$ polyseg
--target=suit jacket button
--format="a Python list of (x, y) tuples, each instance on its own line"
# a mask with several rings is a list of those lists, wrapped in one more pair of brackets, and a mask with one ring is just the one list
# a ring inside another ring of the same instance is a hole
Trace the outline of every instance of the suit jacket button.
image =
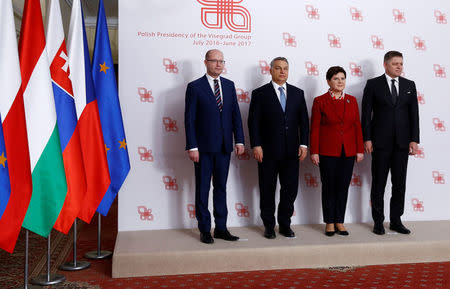
[(286, 126), (286, 130), (288, 130), (288, 126)]

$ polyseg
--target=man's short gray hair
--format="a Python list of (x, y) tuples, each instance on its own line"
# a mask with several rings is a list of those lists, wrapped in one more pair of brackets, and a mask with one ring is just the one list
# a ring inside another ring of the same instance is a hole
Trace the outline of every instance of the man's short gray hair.
[(287, 59), (288, 58), (282, 57), (275, 57), (270, 63), (270, 68), (273, 68), (273, 65), (275, 61), (283, 61), (287, 63), (289, 66), (289, 63)]

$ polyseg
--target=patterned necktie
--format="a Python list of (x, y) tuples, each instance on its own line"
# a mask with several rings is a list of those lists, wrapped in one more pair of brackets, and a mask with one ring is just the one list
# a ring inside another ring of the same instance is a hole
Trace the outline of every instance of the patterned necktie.
[(286, 102), (286, 96), (284, 90), (284, 88), (283, 87), (279, 87), (280, 95), (280, 103), (282, 107), (283, 111), (284, 112), (285, 112)]
[(214, 79), (214, 93), (216, 100), (216, 102), (218, 106), (220, 112), (222, 112), (223, 107), (223, 103), (222, 98), (220, 93), (220, 89), (218, 81), (218, 79)]
[(395, 79), (391, 79), (391, 90), (392, 100), (395, 105), (398, 97), (398, 95), (397, 90), (395, 84), (396, 80)]

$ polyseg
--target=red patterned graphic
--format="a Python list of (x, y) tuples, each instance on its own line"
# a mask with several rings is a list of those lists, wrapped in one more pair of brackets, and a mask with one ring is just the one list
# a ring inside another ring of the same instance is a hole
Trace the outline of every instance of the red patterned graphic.
[(248, 206), (244, 206), (244, 204), (240, 203), (235, 203), (235, 207), (237, 214), (238, 217), (244, 217), (248, 218), (250, 215), (249, 213)]
[(295, 39), (295, 36), (293, 36), (289, 33), (285, 32), (283, 34), (283, 38), (285, 46), (290, 47), (297, 47), (297, 43)]
[(424, 148), (422, 146), (418, 146), (417, 153), (415, 155), (416, 158), (420, 158), (424, 159), (425, 157)]
[(145, 147), (138, 147), (138, 152), (140, 156), (140, 160), (142, 161), (153, 162), (154, 160), (152, 153), (152, 150), (150, 150)]
[(176, 120), (173, 120), (169, 117), (163, 117), (163, 124), (167, 132), (178, 132), (178, 128), (176, 124)]
[(317, 187), (319, 183), (318, 182), (317, 177), (314, 176), (310, 173), (305, 173), (304, 177), (307, 187)]
[(414, 36), (413, 41), (414, 41), (415, 49), (418, 50), (426, 50), (426, 46), (424, 40), (423, 40), (416, 36)]
[(341, 45), (340, 38), (336, 36), (333, 34), (328, 34), (328, 39), (330, 47), (335, 48), (341, 48)]
[(176, 178), (172, 178), (171, 176), (163, 176), (163, 178), (162, 179), (165, 186), (165, 189), (168, 190), (177, 191), (178, 189), (178, 184), (176, 182)]
[(361, 66), (357, 65), (356, 63), (350, 62), (349, 66), (351, 71), (351, 75), (354, 76), (361, 77), (363, 76), (363, 72), (362, 71)]
[(423, 201), (419, 201), (419, 199), (415, 198), (413, 198), (412, 201), (413, 210), (417, 212), (423, 212), (424, 210)]
[(378, 37), (379, 36), (373, 35), (372, 34), (371, 39), (373, 47), (373, 48), (383, 50), (384, 48), (383, 39)]
[(177, 74), (179, 71), (177, 65), (177, 63), (168, 58), (164, 58), (163, 60), (163, 64), (165, 67), (165, 71), (168, 73), (173, 73)]
[(250, 156), (249, 152), (247, 148), (245, 148), (244, 153), (241, 155), (239, 155), (236, 157), (240, 160), (250, 160)]
[(432, 174), (432, 176), (434, 180), (434, 184), (445, 184), (445, 181), (444, 174), (438, 171), (433, 171)]
[(195, 219), (195, 208), (194, 204), (187, 204), (187, 209), (189, 216), (189, 218), (193, 219), (194, 217)]
[(354, 173), (353, 173), (351, 181), (351, 186), (360, 186), (358, 187), (362, 186), (361, 176), (357, 175)]
[(147, 89), (143, 87), (138, 87), (138, 93), (140, 97), (140, 101), (143, 102), (148, 102), (153, 103), (154, 101), (154, 97), (152, 95), (152, 91)]
[(434, 130), (437, 131), (446, 131), (446, 127), (445, 126), (444, 121), (442, 121), (438, 118), (433, 118)]
[(267, 62), (268, 61), (262, 60), (259, 61), (259, 66), (261, 70), (261, 74), (270, 74), (270, 67)]
[(425, 104), (425, 101), (424, 94), (418, 91), (417, 90), (417, 95), (418, 103), (421, 104)]
[(435, 10), (434, 13), (434, 15), (436, 19), (436, 23), (441, 24), (447, 24), (447, 22), (446, 15), (440, 11), (439, 10)]
[(445, 67), (442, 66), (438, 64), (434, 64), (433, 67), (435, 74), (436, 77), (441, 78), (446, 78), (446, 76)]
[(152, 213), (152, 209), (150, 207), (148, 210), (146, 206), (138, 206), (137, 209), (138, 212), (142, 221), (153, 221), (154, 219), (154, 217)]
[(318, 66), (314, 64), (310, 61), (306, 61), (308, 62), (305, 62), (305, 67), (308, 75), (318, 76), (319, 74)]
[(250, 103), (249, 91), (244, 91), (243, 89), (237, 88), (236, 90), (237, 98), (238, 102), (246, 103)]
[(354, 7), (352, 7), (351, 6), (350, 11), (352, 18), (353, 21), (363, 21), (363, 17), (361, 11)]
[(406, 23), (406, 19), (404, 15), (404, 12), (401, 12), (401, 11), (397, 9), (393, 9), (393, 11), (394, 21), (400, 23)]
[(204, 26), (211, 29), (222, 29), (224, 24), (230, 30), (234, 32), (242, 32), (246, 33), (251, 32), (251, 16), (248, 10), (239, 4), (244, 0), (197, 0), (197, 2), (205, 6), (201, 8), (201, 21)]
[(305, 8), (307, 13), (307, 17), (311, 19), (319, 20), (320, 19), (320, 15), (317, 8), (313, 8), (315, 7), (311, 5), (306, 5)]

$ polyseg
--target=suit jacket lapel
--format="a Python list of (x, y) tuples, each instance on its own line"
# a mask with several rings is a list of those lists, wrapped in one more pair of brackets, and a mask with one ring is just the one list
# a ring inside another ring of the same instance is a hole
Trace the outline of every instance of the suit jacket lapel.
[[(209, 97), (210, 97), (212, 102), (214, 103), (217, 110), (218, 112), (219, 110), (219, 109), (216, 103), (216, 101), (215, 96), (213, 92), (206, 76), (205, 74), (202, 79), (202, 82), (203, 90), (207, 92), (208, 96)], [(222, 92), (224, 89), (223, 84), (221, 82), (222, 86)]]
[[(271, 95), (272, 101), (275, 105), (278, 104), (279, 111), (281, 111), (281, 113), (284, 113), (282, 109), (281, 104), (274, 87), (271, 81), (270, 83), (269, 81), (268, 88), (271, 92)], [(286, 111), (288, 106), (287, 104), (288, 100), (286, 100)], [(289, 94), (288, 92), (287, 94)]]
[(392, 100), (392, 96), (390, 88), (386, 78), (386, 76), (384, 73), (381, 77), (380, 75), (380, 81), (381, 81), (385, 91), (384, 96), (385, 97), (387, 102), (389, 103), (393, 106), (395, 105)]
[(405, 81), (402, 77), (399, 77), (399, 90), (397, 102), (397, 105), (403, 100), (406, 95), (406, 90), (407, 90), (406, 86)]

